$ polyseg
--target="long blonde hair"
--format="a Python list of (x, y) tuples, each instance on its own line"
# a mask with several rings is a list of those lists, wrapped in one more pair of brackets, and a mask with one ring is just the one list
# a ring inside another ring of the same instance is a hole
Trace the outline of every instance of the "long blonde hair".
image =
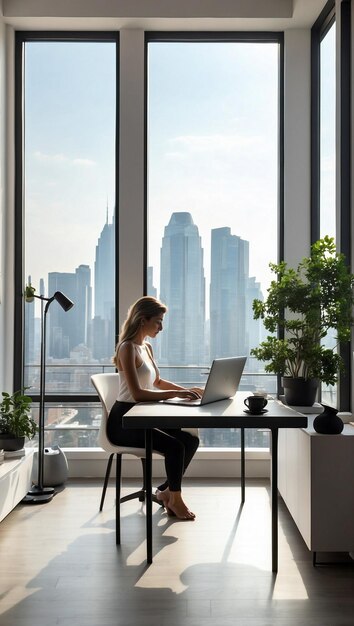
[(142, 319), (146, 319), (148, 320), (155, 316), (163, 314), (167, 311), (167, 306), (152, 296), (144, 296), (131, 305), (128, 311), (126, 319), (123, 324), (120, 332), (113, 361), (117, 367), (118, 365), (118, 353), (120, 345), (125, 341), (131, 340), (135, 337), (141, 326)]

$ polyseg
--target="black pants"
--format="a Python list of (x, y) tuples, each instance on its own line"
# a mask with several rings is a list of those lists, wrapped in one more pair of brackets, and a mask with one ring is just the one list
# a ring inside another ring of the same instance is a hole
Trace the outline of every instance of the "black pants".
[[(181, 483), (183, 475), (194, 455), (199, 445), (199, 438), (192, 435), (179, 429), (168, 429), (164, 430), (152, 429), (152, 445), (154, 450), (164, 455), (167, 480), (162, 484), (158, 488), (162, 491), (168, 487), (173, 491), (181, 491)], [(109, 415), (107, 425), (107, 435), (112, 444), (116, 445), (143, 448), (145, 448), (145, 433), (144, 429), (124, 429), (122, 426), (122, 416), (135, 404), (117, 401), (113, 406)]]

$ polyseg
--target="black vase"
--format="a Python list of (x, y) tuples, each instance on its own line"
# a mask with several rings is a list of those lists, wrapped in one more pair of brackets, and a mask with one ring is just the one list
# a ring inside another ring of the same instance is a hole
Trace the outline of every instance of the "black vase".
[(311, 406), (315, 403), (318, 384), (318, 379), (310, 379), (286, 377), (282, 377), (281, 382), (284, 389), (284, 392), (286, 403), (291, 406)]
[(325, 434), (340, 434), (344, 427), (343, 421), (337, 416), (338, 410), (332, 407), (322, 404), (324, 411), (319, 415), (315, 419), (313, 423), (314, 430), (318, 433)]

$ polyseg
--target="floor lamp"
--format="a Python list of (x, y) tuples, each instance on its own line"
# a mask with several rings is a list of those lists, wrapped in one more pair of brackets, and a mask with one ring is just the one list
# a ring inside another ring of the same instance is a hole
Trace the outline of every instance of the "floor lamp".
[(60, 291), (56, 291), (52, 297), (46, 298), (43, 296), (37, 296), (33, 294), (33, 297), (41, 300), (41, 348), (40, 371), (40, 392), (39, 415), (39, 426), (38, 431), (39, 435), (37, 460), (38, 468), (38, 474), (37, 485), (33, 485), (32, 489), (29, 491), (22, 502), (35, 503), (44, 503), (50, 501), (54, 494), (54, 487), (43, 487), (44, 450), (45, 396), (45, 380), (46, 358), (46, 317), (50, 305), (55, 299), (66, 312), (74, 306), (74, 303)]

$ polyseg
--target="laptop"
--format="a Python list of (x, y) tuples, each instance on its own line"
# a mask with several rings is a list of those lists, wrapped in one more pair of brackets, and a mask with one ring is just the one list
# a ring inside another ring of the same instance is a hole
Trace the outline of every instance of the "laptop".
[(202, 397), (196, 400), (187, 400), (184, 398), (173, 398), (162, 401), (165, 404), (169, 404), (187, 406), (200, 406), (229, 398), (234, 396), (238, 388), (247, 358), (248, 357), (233, 357), (221, 358), (213, 360), (212, 364)]

